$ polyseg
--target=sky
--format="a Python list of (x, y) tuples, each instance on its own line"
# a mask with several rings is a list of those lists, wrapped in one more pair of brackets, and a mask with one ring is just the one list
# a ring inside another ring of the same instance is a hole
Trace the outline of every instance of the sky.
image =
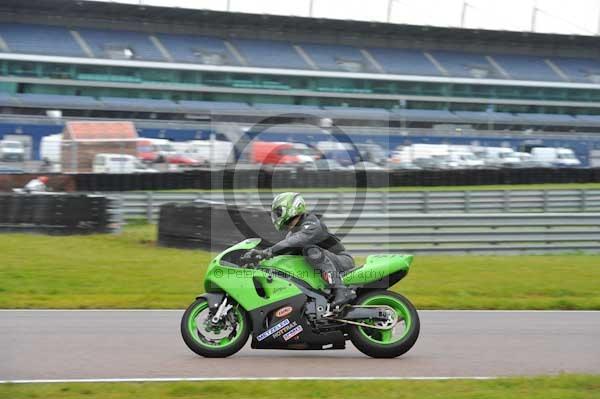
[(176, 7), (231, 11), (266, 14), (302, 16), (308, 16), (312, 4), (312, 17), (387, 22), (389, 5), (391, 1), (390, 23), (461, 27), (463, 9), (465, 9), (464, 28), (522, 31), (532, 31), (532, 17), (535, 13), (535, 32), (596, 35), (600, 32), (600, 0), (416, 0), (250, 0), (91, 0), (134, 4), (170, 6)]

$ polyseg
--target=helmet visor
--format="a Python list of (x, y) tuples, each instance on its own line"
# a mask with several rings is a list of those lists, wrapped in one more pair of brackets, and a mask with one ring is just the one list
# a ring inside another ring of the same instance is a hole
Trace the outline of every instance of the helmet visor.
[(283, 210), (281, 206), (279, 206), (272, 210), (271, 214), (271, 218), (273, 223), (276, 227), (281, 227), (279, 226), (281, 223), (281, 218), (283, 214)]

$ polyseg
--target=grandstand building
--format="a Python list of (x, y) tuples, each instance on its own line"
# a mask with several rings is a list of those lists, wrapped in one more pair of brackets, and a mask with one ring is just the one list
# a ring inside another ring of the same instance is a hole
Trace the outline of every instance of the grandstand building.
[[(140, 135), (185, 140), (205, 137), (220, 124), (253, 124), (271, 116), (301, 114), (332, 119), (360, 140), (375, 141), (383, 135), (391, 146), (411, 141), (472, 143), (520, 147), (525, 141), (542, 140), (546, 145), (572, 147), (585, 164), (593, 150), (600, 149), (600, 45), (596, 37), (442, 28), (363, 22), (247, 14), (68, 0), (3, 0), (0, 4), (0, 134), (23, 134), (32, 136), (35, 152), (41, 136), (61, 132), (65, 119), (134, 119)], [(273, 132), (273, 139), (289, 138), (290, 134), (301, 136), (303, 132), (281, 126)], [(62, 120), (46, 116), (48, 110), (62, 110)]]

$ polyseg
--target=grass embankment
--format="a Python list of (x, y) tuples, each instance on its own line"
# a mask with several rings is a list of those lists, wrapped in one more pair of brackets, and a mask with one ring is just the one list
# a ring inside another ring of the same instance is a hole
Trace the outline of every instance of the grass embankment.
[[(402, 186), (374, 188), (367, 188), (367, 191), (387, 191), (391, 192), (414, 191), (467, 191), (490, 190), (556, 190), (560, 189), (567, 190), (592, 189), (600, 189), (600, 183), (557, 183), (555, 184), (524, 184), (502, 185), (442, 186)], [(225, 190), (225, 191), (248, 192), (270, 192), (274, 191), (279, 192), (289, 191), (302, 192), (354, 192), (358, 189), (354, 187), (309, 188), (278, 188), (267, 189), (243, 189)], [(182, 189), (175, 190), (157, 190), (161, 192), (207, 192), (212, 190)], [(220, 189), (217, 191), (221, 192), (224, 190)]]
[[(202, 280), (206, 265), (211, 257), (208, 252), (162, 248), (155, 246), (156, 227), (147, 225), (128, 226), (121, 235), (102, 235), (54, 237), (40, 235), (4, 234), (0, 236), (0, 308), (184, 308), (202, 289)], [(600, 279), (600, 256), (578, 255), (547, 256), (416, 256), (410, 274), (394, 288), (407, 296), (421, 309), (600, 309), (600, 293), (596, 284)]]
[(305, 398), (376, 398), (381, 399), (420, 398), (466, 399), (479, 398), (494, 399), (519, 397), (533, 399), (570, 399), (597, 398), (600, 390), (600, 376), (570, 375), (564, 375), (553, 377), (521, 378), (508, 378), (478, 381), (469, 380), (427, 381), (254, 381), (150, 383), (95, 383), (0, 385), (0, 396), (13, 399), (46, 398), (77, 399), (84, 397), (90, 399), (168, 398), (172, 397), (201, 399), (244, 398), (278, 399), (282, 397)]

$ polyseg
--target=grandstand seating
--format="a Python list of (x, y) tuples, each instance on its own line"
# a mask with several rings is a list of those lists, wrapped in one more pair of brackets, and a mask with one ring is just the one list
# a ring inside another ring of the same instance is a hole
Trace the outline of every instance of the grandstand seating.
[(445, 110), (437, 110), (415, 109), (397, 109), (390, 112), (396, 117), (399, 118), (409, 118), (416, 121), (429, 121), (433, 120), (445, 122), (457, 122), (458, 120), (455, 114), (449, 111)]
[(248, 104), (239, 102), (227, 102), (193, 101), (189, 101), (185, 100), (179, 102), (179, 107), (182, 111), (187, 112), (209, 112), (213, 110), (223, 112), (231, 111), (232, 112), (241, 112), (251, 110), (251, 108)]
[(383, 68), (385, 72), (395, 74), (420, 75), (430, 75), (434, 76), (441, 75), (440, 71), (436, 68), (434, 64), (429, 61), (421, 50), (406, 49), (378, 48), (368, 48), (369, 52), (373, 57)]
[(432, 56), (436, 59), (451, 76), (471, 77), (482, 78), (503, 78), (496, 70), (488, 61), (483, 54), (471, 53), (456, 51), (431, 51)]
[(597, 79), (600, 78), (600, 61), (589, 59), (562, 57), (552, 57), (551, 61), (561, 69), (572, 81), (581, 82), (592, 82), (593, 75), (597, 75)]
[(53, 107), (58, 108), (62, 107), (69, 108), (80, 108), (97, 107), (99, 104), (95, 98), (87, 96), (61, 95), (45, 94), (23, 93), (15, 95), (15, 100), (20, 104), (32, 107)]
[(49, 55), (74, 56), (86, 56), (67, 28), (62, 27), (22, 24), (0, 23), (0, 35), (4, 40), (7, 45), (10, 52), (21, 53)]
[(87, 96), (61, 95), (28, 93), (12, 95), (0, 92), (0, 106), (31, 107), (42, 107), (62, 109), (74, 109), (81, 108), (151, 112), (179, 112), (260, 114), (265, 116), (286, 113), (296, 113), (309, 114), (319, 117), (330, 117), (347, 118), (355, 116), (359, 118), (383, 120), (390, 118), (417, 122), (466, 123), (498, 123), (532, 125), (600, 126), (600, 115), (577, 115), (521, 113), (458, 111), (414, 109), (394, 109), (390, 110), (373, 108), (328, 106), (322, 107), (311, 105), (259, 104), (250, 105), (242, 102), (212, 101), (194, 101), (184, 100), (177, 102), (164, 99), (152, 99), (117, 97), (102, 97), (98, 99)]
[(234, 65), (240, 65), (237, 61), (225, 46), (223, 39), (214, 37), (208, 37), (191, 35), (169, 34), (157, 34), (156, 36), (165, 47), (176, 62), (195, 63), (207, 63), (208, 56), (213, 55), (218, 55), (223, 64)]
[(373, 67), (363, 56), (357, 48), (351, 46), (323, 44), (301, 43), (300, 45), (308, 54), (320, 69), (329, 70), (346, 71), (351, 70), (353, 63), (359, 68), (354, 72), (370, 72), (374, 71)]
[(169, 100), (159, 99), (123, 98), (125, 97), (102, 97), (101, 102), (103, 107), (109, 109), (137, 110), (151, 112), (177, 112), (178, 110), (177, 104)]
[(305, 69), (310, 68), (306, 63), (294, 49), (290, 42), (260, 40), (240, 39), (231, 41), (246, 59), (250, 65), (258, 67), (290, 68)]
[(524, 55), (500, 54), (495, 54), (491, 56), (509, 75), (512, 79), (553, 81), (562, 80), (560, 76), (555, 73), (545, 62), (543, 57)]
[(154, 61), (166, 61), (166, 60), (155, 45), (151, 42), (149, 36), (144, 33), (128, 31), (105, 30), (91, 29), (77, 29), (96, 57), (101, 58), (129, 58), (122, 56), (119, 57), (116, 53), (122, 52), (123, 49), (127, 49), (132, 50), (131, 59)]
[[(0, 27), (0, 36), (7, 45), (6, 51), (31, 54), (41, 54), (84, 57), (88, 56), (84, 50), (86, 44), (96, 58), (117, 58), (165, 62), (170, 60), (184, 63), (240, 65), (238, 59), (226, 45), (223, 38), (193, 35), (156, 33), (159, 44), (153, 43), (148, 33), (130, 31), (83, 28), (72, 28), (81, 35), (84, 42), (83, 49), (66, 27), (28, 24), (2, 23)], [(433, 57), (450, 76), (485, 78), (506, 78), (485, 58), (488, 54), (513, 79), (553, 81), (565, 81), (564, 77), (555, 71), (545, 62), (547, 58), (562, 71), (570, 81), (577, 82), (597, 83), (600, 78), (600, 61), (593, 59), (553, 56), (545, 57), (528, 55), (469, 53), (457, 50), (428, 50)], [(374, 65), (369, 58), (364, 56), (358, 47), (332, 44), (297, 43), (316, 65), (318, 69), (335, 71), (380, 72), (379, 67), (386, 73), (411, 75), (442, 76), (443, 74), (425, 54), (425, 50), (375, 47), (365, 48), (378, 66)], [(312, 69), (293, 47), (292, 42), (235, 38), (230, 40), (249, 66), (279, 68)], [(168, 55), (162, 54), (160, 44), (167, 50)], [(127, 49), (131, 50), (131, 54), (127, 54)]]

